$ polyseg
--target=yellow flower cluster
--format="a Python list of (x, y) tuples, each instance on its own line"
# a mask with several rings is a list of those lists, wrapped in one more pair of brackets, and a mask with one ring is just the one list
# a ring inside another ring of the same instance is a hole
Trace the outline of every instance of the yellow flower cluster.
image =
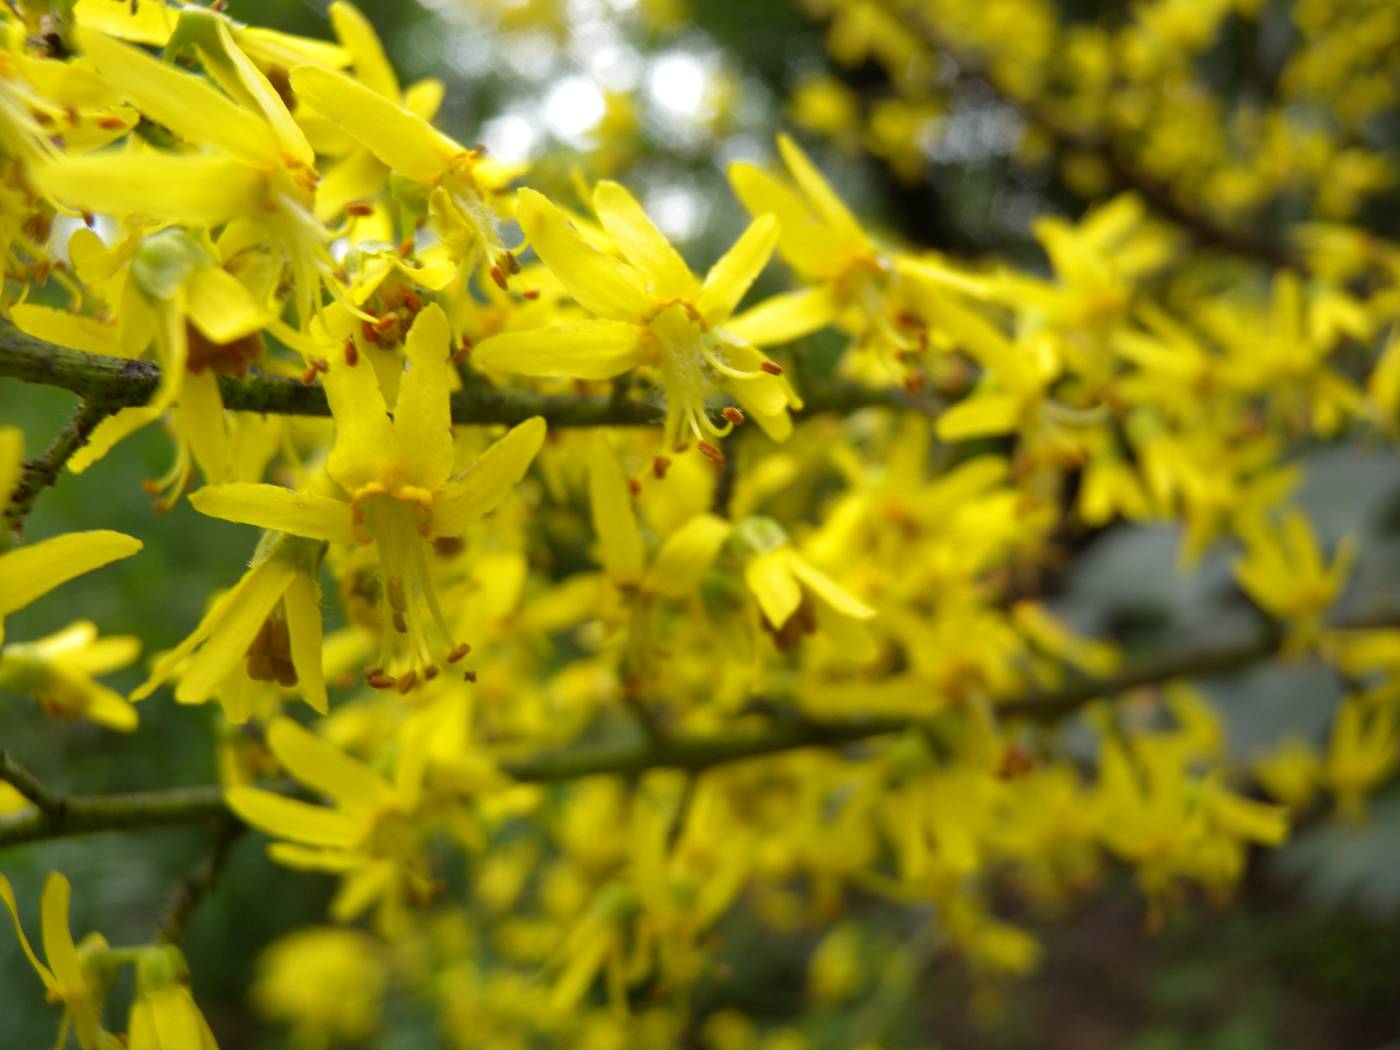
[[(115, 406), (68, 463), (86, 471), (136, 429), (160, 421), (172, 435), (173, 464), (151, 493), (249, 528), (250, 564), (128, 698), (219, 703), (232, 733), (219, 757), (229, 810), (270, 838), (273, 863), (339, 879), (328, 927), (293, 932), (264, 955), (252, 1001), (308, 1048), (371, 1034), (391, 984), (433, 1007), (452, 1046), (671, 1046), (695, 1026), (689, 994), (717, 972), (721, 921), (738, 912), (774, 931), (822, 930), (808, 982), (814, 1003), (845, 1000), (872, 982), (861, 931), (838, 921), (858, 895), (931, 913), (926, 939), (990, 983), (1035, 969), (1037, 940), (997, 912), (1008, 888), (1045, 910), (1087, 891), (1114, 864), (1131, 868), (1156, 919), (1198, 887), (1228, 896), (1252, 847), (1277, 845), (1323, 792), (1351, 816), (1400, 764), (1400, 627), (1328, 624), (1353, 560), (1349, 542), (1330, 557), (1293, 501), (1302, 442), (1400, 428), (1400, 249), (1338, 222), (1392, 176), (1390, 159), (1293, 121), (1295, 105), (1316, 102), (1352, 130), (1394, 98), (1381, 66), (1400, 29), (1381, 4), (1299, 3), (1303, 46), (1277, 78), (1278, 100), (1223, 113), (1190, 62), (1250, 2), (1141, 3), (1117, 31), (1062, 28), (1048, 0), (946, 3), (822, 0), (838, 61), (880, 60), (902, 95), (855, 135), (856, 103), (836, 83), (807, 83), (792, 108), (798, 123), (872, 152), (912, 179), (943, 103), (927, 27), (937, 26), (975, 73), (1076, 131), (1081, 148), (1130, 134), (1133, 165), (1209, 216), (1236, 216), (1286, 189), (1310, 201), (1295, 260), (1272, 273), (1191, 248), (1189, 231), (1146, 192), (1110, 195), (1076, 221), (1046, 215), (1033, 224), (1045, 268), (955, 259), (884, 234), (859, 218), (795, 139), (778, 135), (775, 164), (733, 163), (726, 175), (749, 223), (700, 277), (621, 183), (515, 189), (529, 175), (435, 129), (441, 84), (401, 85), (368, 21), (346, 0), (330, 4), (334, 43), (245, 26), (212, 7), (77, 0), (59, 13), (0, 8), (0, 252), (12, 325), (83, 360), (161, 367), (147, 402)], [(1260, 615), (1259, 656), (1317, 654), (1349, 683), (1328, 741), (1289, 739), (1243, 768), (1230, 760), (1219, 713), (1176, 674), (1134, 678), (1116, 644), (1074, 629), (1048, 598), (1075, 541), (1122, 523), (1178, 525), (1184, 572), (1210, 551), (1239, 547), (1234, 576)], [(42, 895), (44, 962), (20, 943), (84, 1050), (213, 1047), (176, 948), (72, 944), (66, 880), (55, 874)], [(136, 660), (136, 644), (85, 622), (0, 652), (0, 687), (37, 696), (47, 714), (134, 730), (137, 708), (93, 678)], [(0, 552), (0, 617), (141, 546), (134, 538), (97, 531), (48, 538)], [(706, 1019), (708, 1046), (805, 1046), (725, 1010)], [(102, 1026), (113, 973), (129, 962), (139, 975), (125, 1043)], [(224, 407), (256, 384), (297, 395), (306, 418)], [(25, 489), (20, 433), (0, 427), (0, 494)], [(892, 974), (921, 965), (899, 948), (886, 951)], [(328, 632), (321, 613), (333, 597), (346, 625)], [(1056, 726), (1086, 707), (1072, 746)]]

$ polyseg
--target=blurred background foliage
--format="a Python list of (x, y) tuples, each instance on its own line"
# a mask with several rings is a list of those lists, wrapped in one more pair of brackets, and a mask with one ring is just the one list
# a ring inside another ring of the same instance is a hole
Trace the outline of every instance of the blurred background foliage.
[[(903, 102), (879, 63), (833, 63), (820, 18), (786, 0), (359, 0), (406, 82), (434, 75), (448, 88), (438, 124), (460, 140), (533, 165), (531, 183), (566, 204), (597, 177), (621, 176), (695, 265), (714, 259), (744, 220), (722, 173), (730, 160), (770, 158), (775, 127), (798, 126), (842, 194), (896, 237), (970, 258), (989, 253), (1044, 269), (1029, 226), (1038, 214), (1082, 214), (1074, 157), (1050, 163), (1016, 109), (973, 78), (951, 78), (938, 106)], [(998, 990), (976, 985), (953, 961), (938, 960), (915, 932), (920, 919), (869, 901), (817, 944), (808, 936), (728, 929), (724, 977), (700, 989), (698, 1007), (720, 1027), (732, 1007), (777, 1033), (801, 1016), (821, 1046), (847, 1046), (853, 1032), (892, 1046), (1169, 1050), (1400, 1048), (1400, 791), (1377, 797), (1365, 824), (1311, 826), (1253, 870), (1228, 910), (1202, 900), (1151, 931), (1126, 876), (1061, 915), (1018, 916), (1044, 939), (1047, 953), (1034, 979)], [(154, 518), (140, 481), (164, 470), (167, 439), (149, 429), (116, 450), (99, 473), (69, 476), (39, 500), (26, 531), (40, 537), (100, 523), (144, 538), (146, 553), (53, 594), (8, 621), (11, 638), (34, 638), (86, 616), (110, 633), (138, 635), (147, 654), (173, 645), (200, 616), (206, 597), (236, 578), (249, 554), (242, 528), (196, 516), (186, 503)], [(236, 844), (228, 873), (197, 914), (187, 939), (197, 995), (225, 1050), (290, 1047), (286, 1032), (259, 1020), (245, 999), (259, 954), (281, 930), (322, 921), (331, 880), (270, 866), (252, 835)], [(1086, 549), (1057, 604), (1068, 620), (1143, 647), (1217, 632), (1242, 611), (1231, 606), (1227, 550), (1184, 576), (1176, 563), (1179, 538), (1162, 528), (1116, 528)], [(88, 793), (211, 782), (216, 709), (148, 701), (137, 737), (77, 722), (58, 731), (24, 697), (0, 694), (0, 742), (63, 792)], [(60, 868), (74, 881), (74, 930), (100, 928), (114, 944), (149, 938), (171, 889), (208, 848), (209, 828), (176, 828), (68, 840), (6, 851), (2, 866), (23, 901), (37, 902), (44, 872)], [(1363, 539), (1357, 578), (1370, 591), (1400, 587), (1400, 468), (1392, 454), (1341, 446), (1314, 450), (1301, 502), (1328, 545), (1349, 529)], [(1247, 758), (1291, 730), (1316, 731), (1336, 689), (1329, 676), (1296, 666), (1264, 669), (1207, 684), (1230, 718), (1230, 744)], [(37, 986), (12, 937), (0, 937), (0, 1045), (49, 1046), (55, 1019), (34, 1006)], [(36, 452), (73, 408), (71, 394), (0, 380), (0, 418), (21, 427)], [(1227, 91), (1288, 44), (1259, 30), (1256, 40), (1227, 39), (1200, 57), (1209, 79)], [(249, 22), (314, 36), (329, 35), (323, 4), (312, 0), (232, 0), (231, 14)], [(432, 1014), (409, 1000), (391, 1000), (374, 1050), (438, 1047)], [(1400, 203), (1393, 192), (1372, 193), (1366, 206), (1373, 229), (1395, 234)], [(1122, 16), (1117, 0), (1066, 0), (1067, 17), (1092, 23)], [(1287, 23), (1286, 4), (1272, 3), (1258, 25)], [(141, 680), (136, 667), (110, 680), (121, 691)]]

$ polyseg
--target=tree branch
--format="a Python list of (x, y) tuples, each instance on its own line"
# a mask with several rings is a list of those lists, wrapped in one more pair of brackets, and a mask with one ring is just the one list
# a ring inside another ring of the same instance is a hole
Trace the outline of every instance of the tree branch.
[[(658, 768), (697, 772), (743, 760), (811, 747), (835, 748), (876, 737), (900, 733), (926, 723), (926, 718), (897, 716), (844, 721), (801, 720), (753, 731), (643, 738), (607, 744), (577, 746), (498, 761), (501, 772), (518, 782), (559, 783), (596, 775), (636, 776)], [(1054, 725), (1088, 704), (1179, 679), (1229, 673), (1278, 654), (1287, 639), (1283, 630), (1265, 625), (1239, 637), (1149, 661), (1105, 678), (1082, 678), (1056, 690), (1031, 694), (994, 705), (999, 718)], [(76, 834), (180, 824), (227, 815), (223, 787), (210, 786), (97, 797), (56, 798), (39, 786), (38, 791), (49, 800), (47, 810), (38, 805), (0, 816), (0, 847)], [(1337, 622), (1334, 629), (1365, 629), (1400, 626), (1400, 606), (1377, 607)], [(282, 781), (262, 785), (275, 790), (295, 790), (295, 784)], [(23, 773), (24, 782), (32, 786), (38, 782)], [(14, 771), (11, 763), (1, 769)]]
[[(150, 361), (115, 358), (73, 350), (38, 340), (0, 319), (0, 377), (66, 389), (105, 406), (108, 412), (146, 404), (159, 388), (162, 369)], [(452, 394), (452, 420), (458, 424), (516, 424), (538, 414), (552, 427), (645, 426), (660, 424), (665, 413), (659, 404), (639, 397), (573, 396), (548, 395), (475, 383)], [(300, 416), (329, 416), (328, 402), (321, 384), (305, 385), (295, 378), (254, 373), (244, 380), (222, 375), (219, 381), (224, 406), (229, 410)], [(802, 417), (828, 413), (847, 413), (863, 407), (885, 406), (933, 413), (941, 406), (933, 398), (912, 396), (897, 388), (880, 389), (835, 382), (804, 392), (805, 407), (795, 415)]]
[(983, 63), (942, 37), (912, 2), (897, 0), (876, 0), (891, 16), (900, 20), (924, 45), (952, 60), (964, 76), (984, 84), (1031, 123), (1042, 130), (1063, 149), (1095, 155), (1102, 160), (1120, 189), (1135, 191), (1153, 211), (1184, 229), (1197, 244), (1251, 259), (1272, 268), (1308, 273), (1306, 262), (1288, 246), (1239, 228), (1224, 225), (1208, 214), (1194, 210), (1181, 201), (1168, 182), (1142, 170), (1111, 132), (1101, 129), (1086, 131), (1072, 126), (1039, 101), (1018, 96), (999, 81)]
[(233, 847), (246, 829), (244, 825), (230, 813), (225, 812), (220, 820), (208, 853), (199, 864), (177, 887), (160, 921), (158, 939), (166, 943), (178, 943), (199, 904), (211, 892), (221, 876)]
[(7, 782), (22, 795), (33, 803), (41, 813), (51, 816), (56, 815), (61, 816), (65, 807), (65, 800), (54, 794), (36, 777), (24, 767), (8, 756), (4, 751), (0, 751), (0, 781)]
[(43, 455), (25, 464), (21, 475), (0, 516), (0, 547), (11, 536), (19, 533), (24, 521), (42, 490), (56, 483), (59, 473), (70, 458), (87, 443), (98, 424), (116, 410), (108, 401), (89, 396), (83, 400)]

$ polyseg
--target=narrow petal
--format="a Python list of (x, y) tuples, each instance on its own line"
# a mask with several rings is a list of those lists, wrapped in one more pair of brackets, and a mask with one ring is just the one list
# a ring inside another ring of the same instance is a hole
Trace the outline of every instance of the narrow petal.
[(777, 220), (769, 213), (756, 218), (735, 243), (708, 272), (697, 305), (702, 316), (711, 325), (719, 324), (728, 318), (768, 262), (778, 241), (779, 231)]
[(199, 645), (217, 629), (228, 609), (236, 599), (239, 592), (253, 581), (254, 569), (244, 574), (234, 586), (216, 598), (209, 606), (196, 628), (173, 649), (165, 653), (156, 661), (147, 680), (130, 694), (130, 700), (139, 702), (153, 693)]
[(295, 571), (289, 563), (275, 559), (270, 559), (253, 568), (248, 575), (246, 585), (239, 588), (205, 643), (190, 661), (176, 687), (176, 698), (179, 703), (193, 704), (205, 702), (245, 657), (262, 626), (285, 592)]
[(668, 537), (657, 554), (645, 578), (644, 587), (649, 592), (678, 599), (694, 592), (732, 530), (730, 523), (712, 514), (701, 514), (691, 519)]
[(230, 483), (203, 487), (189, 497), (190, 504), (201, 513), (217, 518), (341, 544), (354, 544), (351, 509), (348, 503), (312, 493), (298, 492), (271, 484)]
[(256, 115), (238, 106), (201, 78), (164, 63), (137, 48), (79, 26), (77, 36), (83, 52), (99, 70), (145, 117), (167, 128), (190, 143), (214, 147), (250, 165), (267, 167), (278, 163), (278, 141), (270, 128)]
[(309, 574), (299, 571), (294, 576), (284, 597), (284, 605), (289, 634), (291, 654), (302, 698), (321, 715), (328, 713), (328, 699), (324, 677), (322, 648), (323, 626), (316, 583)]
[(314, 846), (350, 848), (362, 839), (365, 829), (361, 823), (346, 815), (322, 806), (314, 805), (245, 785), (229, 787), (226, 798), (228, 806), (243, 820), (269, 834)]
[(1019, 422), (1021, 405), (1016, 398), (1005, 394), (975, 395), (953, 406), (939, 416), (936, 425), (936, 433), (941, 440), (953, 442), (1007, 433), (1015, 430)]
[(558, 324), (533, 330), (506, 332), (489, 337), (472, 349), (471, 358), (474, 365), (522, 375), (597, 380), (610, 378), (629, 370), (641, 362), (639, 338), (644, 330), (636, 324), (618, 321), (593, 320)]
[(600, 558), (610, 577), (620, 585), (633, 585), (641, 580), (645, 567), (643, 544), (626, 477), (606, 434), (595, 434), (590, 460), (589, 487), (592, 519), (599, 546)]
[(790, 553), (789, 566), (793, 574), (822, 601), (841, 613), (856, 619), (869, 619), (875, 616), (875, 611), (797, 553)]
[(355, 854), (340, 850), (320, 849), (279, 842), (271, 844), (268, 849), (268, 854), (271, 859), (285, 866), (303, 870), (317, 871), (341, 874), (350, 871), (359, 866), (360, 858)]
[(68, 468), (74, 473), (82, 473), (93, 464), (101, 460), (119, 442), (160, 417), (164, 413), (159, 409), (153, 409), (148, 406), (137, 406), (123, 409), (103, 420), (93, 432), (87, 444), (69, 459)]
[(625, 263), (603, 253), (584, 240), (562, 212), (535, 190), (522, 189), (518, 195), (517, 219), (536, 253), (578, 303), (595, 314), (615, 320), (635, 320), (648, 314), (653, 305), (653, 299), (635, 270)]
[(344, 810), (369, 816), (393, 802), (393, 792), (385, 780), (363, 763), (346, 755), (331, 743), (304, 729), (289, 719), (277, 718), (269, 729), (267, 739), (272, 751), (287, 770), (299, 781), (329, 796)]
[(745, 570), (746, 583), (756, 598), (765, 617), (772, 626), (781, 628), (800, 606), (802, 597), (800, 587), (789, 569), (789, 551), (784, 547), (755, 556), (750, 560)]
[(630, 192), (616, 182), (604, 181), (598, 184), (593, 193), (594, 208), (605, 230), (629, 262), (644, 275), (656, 295), (664, 297), (694, 298), (698, 291), (698, 283), (682, 258), (652, 222)]
[(2, 509), (23, 473), (24, 449), (24, 434), (18, 427), (0, 426), (0, 509)]
[(78, 576), (114, 561), (138, 553), (143, 544), (134, 538), (114, 531), (96, 530), (61, 535), (0, 554), (0, 617), (25, 606), (54, 588)]
[(60, 872), (52, 872), (45, 883), (41, 903), (42, 937), (46, 959), (59, 986), (65, 991), (73, 993), (85, 987), (81, 965), (69, 925), (71, 887), (68, 881)]
[(95, 354), (122, 356), (116, 326), (113, 322), (75, 314), (67, 310), (27, 303), (22, 303), (11, 308), (10, 318), (19, 329), (37, 338), (69, 348)]
[(34, 168), (30, 174), (41, 189), (63, 204), (82, 210), (120, 217), (148, 217), (195, 227), (220, 225), (238, 216), (261, 214), (266, 191), (264, 174), (240, 162), (213, 155), (104, 151), (80, 156), (70, 156), (50, 165)]
[(441, 485), (451, 475), (454, 457), (450, 400), (453, 371), (451, 364), (451, 333), (446, 314), (435, 302), (420, 312), (408, 334), (406, 342), (407, 370), (401, 381), (395, 408), (393, 426), (413, 484), (432, 490)]
[(824, 285), (771, 297), (723, 323), (724, 334), (757, 346), (768, 346), (784, 344), (806, 336), (831, 324), (838, 312), (838, 305), (830, 289)]
[(749, 213), (755, 217), (765, 214), (773, 214), (779, 222), (781, 233), (778, 250), (784, 260), (799, 274), (819, 278), (834, 274), (842, 265), (840, 248), (801, 197), (787, 182), (752, 164), (740, 162), (731, 165), (728, 172), (731, 185)]
[(53, 973), (39, 961), (24, 931), (20, 918), (17, 903), (11, 883), (4, 875), (0, 873), (0, 897), (6, 905), (12, 917), (21, 947), (26, 957), (39, 976), (47, 989), (53, 988), (56, 982)]
[(823, 220), (836, 232), (844, 236), (859, 239), (864, 237), (859, 225), (854, 216), (794, 140), (784, 133), (778, 136), (779, 151), (791, 174)]
[(231, 63), (243, 88), (260, 111), (274, 133), (282, 153), (309, 169), (314, 167), (315, 155), (305, 135), (288, 110), (285, 102), (266, 76), (249, 58), (234, 40), (227, 22), (221, 20), (216, 23), (219, 40), (225, 54)]
[(547, 430), (544, 418), (536, 416), (517, 425), (493, 444), (458, 478), (445, 485), (440, 496), (434, 503), (433, 530), (436, 535), (459, 536), (468, 524), (493, 510), (521, 480), (544, 442)]
[(327, 472), (341, 486), (352, 492), (369, 481), (384, 477), (397, 465), (398, 450), (393, 426), (375, 370), (364, 362), (352, 366), (337, 358), (321, 379), (336, 425), (335, 441), (327, 461)]
[(206, 482), (214, 484), (222, 482), (229, 476), (230, 452), (228, 429), (216, 375), (208, 370), (200, 374), (186, 374), (173, 417), (180, 434), (186, 440)]
[(267, 313), (257, 302), (247, 287), (232, 274), (219, 267), (204, 267), (194, 271), (187, 285), (186, 308), (190, 319), (198, 330), (211, 341), (220, 344), (230, 343), (260, 330), (268, 320)]
[(86, 701), (85, 715), (89, 720), (117, 731), (128, 732), (135, 730), (139, 723), (139, 716), (137, 711), (124, 697), (100, 683), (88, 681), (85, 689)]
[(329, 14), (336, 36), (350, 54), (356, 78), (368, 88), (386, 98), (398, 101), (400, 93), (399, 83), (378, 36), (370, 22), (354, 5), (343, 0), (336, 0), (330, 5)]
[(336, 124), (385, 164), (414, 181), (427, 185), (435, 184), (448, 170), (453, 158), (465, 152), (460, 146), (438, 132), (424, 119), (346, 75), (314, 66), (301, 66), (290, 71), (291, 82), (299, 100)]

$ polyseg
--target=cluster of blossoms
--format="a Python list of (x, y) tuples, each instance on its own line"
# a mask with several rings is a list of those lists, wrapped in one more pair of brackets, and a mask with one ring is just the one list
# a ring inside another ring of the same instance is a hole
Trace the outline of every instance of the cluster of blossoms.
[[(335, 42), (280, 35), (196, 6), (77, 0), (64, 17), (0, 11), (0, 248), (8, 322), (74, 362), (150, 358), (161, 370), (148, 402), (112, 408), (67, 466), (87, 471), (140, 427), (160, 423), (174, 451), (151, 495), (248, 528), (249, 565), (127, 699), (93, 679), (136, 660), (136, 644), (82, 622), (39, 642), (2, 638), (0, 686), (39, 697), (47, 714), (136, 730), (139, 702), (169, 686), (177, 702), (221, 706), (220, 764), (232, 813), (271, 838), (271, 861), (339, 879), (328, 927), (295, 932), (269, 949), (252, 1000), (310, 1047), (366, 1035), (391, 984), (432, 1005), (455, 1046), (670, 1046), (694, 1027), (689, 993), (718, 972), (720, 920), (738, 910), (776, 931), (819, 930), (810, 994), (828, 1002), (860, 993), (851, 959), (877, 951), (837, 918), (858, 899), (924, 908), (939, 944), (990, 983), (1034, 969), (1038, 942), (998, 912), (1006, 887), (1047, 911), (1085, 890), (1113, 863), (1131, 867), (1155, 917), (1199, 889), (1228, 896), (1253, 845), (1276, 845), (1321, 798), (1354, 815), (1400, 762), (1400, 628), (1331, 629), (1326, 616), (1348, 580), (1349, 548), (1328, 556), (1293, 501), (1303, 440), (1396, 430), (1400, 395), (1400, 249), (1343, 226), (1308, 226), (1306, 263), (1262, 279), (1259, 267), (1197, 253), (1137, 195), (1116, 196), (1077, 221), (1039, 219), (1044, 272), (954, 259), (883, 235), (862, 224), (794, 139), (780, 135), (774, 164), (734, 163), (727, 176), (752, 221), (700, 278), (620, 183), (523, 189), (528, 173), (435, 130), (440, 84), (401, 85), (366, 19), (345, 0), (330, 4)], [(1289, 739), (1241, 769), (1210, 700), (1183, 681), (1115, 679), (1123, 654), (1066, 624), (1044, 598), (1072, 542), (1121, 522), (1179, 524), (1185, 568), (1219, 545), (1242, 543), (1235, 578), (1293, 654), (1326, 658), (1351, 686), (1326, 740)], [(67, 881), (55, 874), (42, 896), (44, 963), (21, 943), (84, 1050), (122, 1046), (102, 1011), (118, 965), (139, 971), (126, 1044), (133, 1049), (213, 1046), (176, 948), (71, 941)], [(88, 531), (14, 545), (0, 556), (0, 616), (141, 547), (136, 538)], [(914, 77), (920, 47), (865, 1), (833, 5), (840, 54), (876, 53)], [(995, 76), (1018, 76), (1027, 96), (1058, 84), (1049, 56), (1092, 67), (1090, 43), (1024, 57), (1001, 33)], [(706, 1018), (703, 1038), (721, 1048), (804, 1045), (724, 1010)], [(1154, 40), (1211, 36), (1193, 5), (1159, 3)], [(330, 418), (253, 411), (257, 390), (323, 396)], [(24, 490), (21, 434), (0, 427), (0, 494)], [(1129, 71), (1175, 98), (1187, 66), (1161, 71), (1140, 42)], [(1314, 57), (1284, 81), (1362, 99)], [(1232, 173), (1186, 158), (1205, 196)], [(1108, 116), (1156, 128), (1157, 99)], [(1092, 95), (1081, 75), (1054, 100), (1069, 113)], [(1030, 2), (977, 5), (981, 17), (1025, 18)], [(1152, 171), (1174, 179), (1179, 161), (1147, 139)], [(791, 290), (751, 296), (771, 265)], [(815, 345), (838, 348), (832, 367), (814, 365)], [(345, 626), (322, 624), (333, 599)]]

